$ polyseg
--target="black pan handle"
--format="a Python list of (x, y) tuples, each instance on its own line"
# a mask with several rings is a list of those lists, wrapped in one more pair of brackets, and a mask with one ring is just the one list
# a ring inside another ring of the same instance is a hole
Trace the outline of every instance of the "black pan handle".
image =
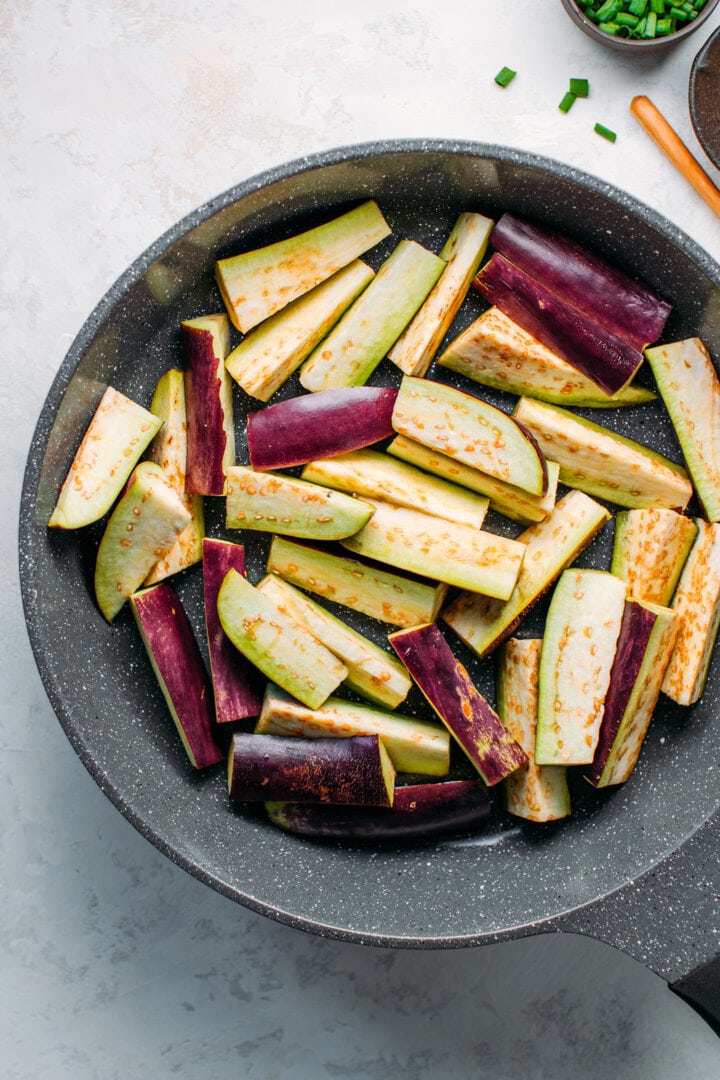
[(633, 882), (602, 899), (551, 921), (549, 929), (584, 934), (597, 938), (631, 955), (665, 980), (673, 991), (694, 1008), (720, 1036), (720, 810), (671, 855)]
[(669, 984), (670, 989), (694, 1008), (720, 1037), (720, 955), (715, 958), (697, 968), (688, 975), (681, 979)]

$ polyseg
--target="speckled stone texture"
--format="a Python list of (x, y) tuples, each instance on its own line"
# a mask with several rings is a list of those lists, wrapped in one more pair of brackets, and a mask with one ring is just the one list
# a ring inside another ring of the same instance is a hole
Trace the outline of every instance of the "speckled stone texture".
[[(629, 1077), (717, 1077), (720, 1055), (710, 1030), (632, 955), (672, 979), (715, 953), (718, 883), (716, 826), (718, 741), (714, 695), (689, 716), (668, 709), (661, 718), (633, 785), (591, 807), (585, 795), (577, 821), (541, 835), (513, 826), (496, 827), (481, 841), (453, 841), (410, 853), (329, 853), (275, 833), (243, 811), (229, 812), (220, 780), (197, 780), (186, 767), (126, 616), (108, 631), (87, 599), (94, 531), (78, 547), (71, 538), (44, 539), (43, 516), (69, 452), (63, 427), (90, 413), (103, 382), (119, 374), (127, 391), (145, 398), (175, 345), (178, 301), (197, 314), (212, 293), (206, 277), (211, 258), (241, 230), (270, 235), (273, 222), (311, 221), (332, 191), (288, 188), (282, 162), (337, 146), (412, 137), (423, 140), (424, 169), (389, 172), (371, 164), (369, 147), (351, 168), (333, 153), (322, 156), (329, 185), (354, 184), (351, 198), (376, 189), (399, 225), (434, 243), (470, 184), (481, 186), (488, 207), (539, 205), (523, 171), (532, 159), (503, 150), (457, 175), (430, 168), (431, 150), (463, 160), (469, 139), (546, 155), (601, 177), (590, 185), (604, 206), (600, 215), (561, 181), (543, 201), (546, 216), (579, 230), (634, 269), (640, 253), (656, 286), (687, 298), (673, 329), (692, 328), (718, 342), (717, 270), (697, 248), (680, 264), (663, 256), (664, 243), (684, 240), (669, 218), (718, 259), (718, 222), (657, 154), (626, 110), (632, 93), (648, 92), (690, 141), (686, 80), (701, 34), (661, 61), (635, 63), (596, 48), (568, 22), (560, 4), (464, 5), (366, 3), (357, 11), (319, 0), (298, 11), (285, 1), (263, 11), (218, 0), (210, 17), (198, 0), (179, 0), (170, 13), (146, 2), (45, 4), (2, 13), (3, 130), (11, 148), (0, 169), (11, 198), (3, 203), (6, 377), (12, 408), (2, 432), (2, 498), (13, 523), (32, 429), (61, 360), (98, 297), (157, 235), (210, 198), (220, 231), (200, 229), (147, 277), (146, 272), (165, 246), (155, 246), (84, 332), (83, 347), (93, 340), (56, 420), (53, 455), (29, 479), (40, 483), (40, 525), (24, 500), (22, 561), (38, 557), (45, 577), (27, 581), (27, 608), (52, 644), (43, 674), (82, 757), (92, 758), (100, 785), (178, 861), (201, 864), (203, 877), (286, 920), (324, 924), (325, 933), (416, 944), (459, 936), (458, 944), (543, 929), (571, 931), (476, 949), (434, 951), (382, 950), (306, 935), (246, 910), (182, 872), (132, 829), (80, 766), (43, 693), (25, 637), (17, 594), (15, 529), (6, 534), (3, 699), (0, 727), (4, 961), (0, 983), (5, 1073), (14, 1077), (333, 1077), (466, 1077), (484, 1067), (500, 1078)], [(590, 77), (593, 97), (562, 118), (556, 107), (570, 75)], [(244, 182), (242, 218), (216, 194), (269, 168), (273, 184), (263, 195)], [(608, 183), (626, 189), (662, 216), (628, 214), (633, 202), (611, 194)], [(653, 412), (642, 437), (665, 448), (670, 434)], [(495, 87), (491, 77), (506, 62), (520, 72), (507, 91)], [(183, 588), (193, 619), (199, 616), (199, 593), (190, 574)], [(619, 131), (614, 148), (592, 134), (595, 119)], [(626, 950), (620, 954), (576, 933), (594, 934)], [(52, 392), (58, 404), (77, 352)], [(587, 558), (607, 558), (609, 532)]]

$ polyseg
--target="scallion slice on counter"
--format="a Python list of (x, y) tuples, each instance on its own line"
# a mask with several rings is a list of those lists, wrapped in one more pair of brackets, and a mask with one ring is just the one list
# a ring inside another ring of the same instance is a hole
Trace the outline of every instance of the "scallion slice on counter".
[(517, 72), (506, 66), (499, 71), (494, 80), (498, 85), (504, 88), (508, 86), (511, 81), (515, 78)]
[(614, 143), (616, 141), (617, 137), (616, 133), (600, 123), (596, 123), (594, 126), (594, 131), (607, 140)]
[(558, 108), (565, 113), (569, 112), (573, 105), (576, 99), (576, 95), (568, 90), (565, 94), (559, 104)]
[(569, 83), (569, 92), (573, 94), (576, 97), (587, 98), (589, 95), (589, 81), (584, 78), (570, 78)]

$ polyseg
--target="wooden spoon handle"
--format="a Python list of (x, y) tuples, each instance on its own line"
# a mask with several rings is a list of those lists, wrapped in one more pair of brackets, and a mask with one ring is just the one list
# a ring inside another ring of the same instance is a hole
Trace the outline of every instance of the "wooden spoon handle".
[(631, 103), (631, 111), (651, 137), (681, 173), (715, 212), (720, 216), (720, 190), (711, 179), (651, 100), (645, 96), (636, 96)]

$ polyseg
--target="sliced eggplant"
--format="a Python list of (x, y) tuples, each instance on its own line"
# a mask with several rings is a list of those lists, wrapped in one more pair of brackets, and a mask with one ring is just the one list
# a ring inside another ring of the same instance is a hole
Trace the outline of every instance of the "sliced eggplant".
[(615, 536), (611, 572), (627, 583), (629, 592), (634, 598), (660, 605), (669, 605), (683, 567), (697, 535), (697, 526), (693, 520), (666, 508), (648, 508), (619, 512), (615, 521)]
[(421, 840), (437, 836), (475, 830), (485, 823), (491, 808), (488, 789), (481, 779), (440, 782), (396, 787), (392, 809), (335, 806), (299, 803), (267, 802), (266, 809), (269, 819), (276, 825), (290, 832), (310, 839), (325, 840), (390, 841), (394, 843)]
[(526, 396), (559, 405), (590, 407), (616, 407), (637, 405), (654, 400), (656, 395), (650, 390), (631, 384), (610, 396), (600, 390), (596, 384), (539, 341), (495, 306), (481, 315), (451, 343), (438, 359), (440, 365), (460, 373), (480, 384), (521, 396)]
[(661, 507), (684, 510), (689, 502), (693, 489), (685, 469), (646, 447), (602, 426), (563, 409), (526, 398), (521, 398), (515, 410), (514, 416), (533, 434), (544, 454), (560, 465), (560, 482), (616, 504), (630, 508)]
[(73, 460), (48, 523), (51, 528), (74, 529), (84, 527), (101, 518), (112, 507), (142, 454), (161, 426), (162, 421), (147, 410), (108, 385), (100, 401)]
[(511, 634), (532, 607), (610, 518), (608, 510), (581, 492), (570, 492), (560, 500), (546, 520), (530, 527), (518, 538), (526, 545), (525, 555), (516, 586), (509, 600), (504, 602), (468, 592), (461, 593), (443, 613), (443, 619), (461, 639), (480, 657), (487, 655)]
[(497, 700), (497, 712), (512, 736), (527, 754), (528, 762), (509, 775), (504, 782), (505, 806), (509, 813), (529, 821), (542, 823), (559, 820), (569, 815), (571, 809), (566, 766), (536, 765), (535, 760), (539, 670), (542, 639), (511, 639), (507, 641), (499, 654), (496, 672)]
[(440, 383), (404, 376), (393, 411), (393, 426), (396, 432), (516, 487), (540, 497), (547, 492), (548, 480), (545, 459), (535, 441), (519, 423), (502, 411), (471, 395)]
[(228, 528), (248, 529), (317, 540), (337, 540), (357, 532), (372, 517), (373, 509), (371, 504), (327, 488), (285, 475), (265, 472), (257, 472), (245, 466), (235, 466), (229, 469), (227, 480), (226, 523)]
[(258, 585), (258, 590), (269, 598), (334, 654), (346, 667), (348, 673), (344, 681), (349, 688), (375, 704), (392, 710), (404, 701), (411, 687), (411, 682), (402, 664), (385, 650), (350, 627), (291, 584), (271, 572)]
[(492, 220), (476, 213), (466, 212), (459, 216), (446, 243), (439, 255), (447, 264), (440, 277), (424, 303), (387, 355), (405, 374), (422, 377), (427, 371), (465, 297), (482, 261), (493, 224)]
[(720, 522), (720, 382), (708, 350), (698, 337), (648, 349), (646, 355), (683, 451), (684, 458), (706, 517), (713, 522)]
[(626, 782), (635, 767), (660, 693), (663, 679), (679, 630), (678, 614), (668, 608), (627, 598), (608, 690), (598, 743), (592, 765), (585, 775), (592, 785), (599, 788)]
[(697, 519), (698, 535), (683, 568), (671, 605), (678, 615), (680, 623), (678, 637), (662, 685), (662, 692), (678, 704), (688, 706), (695, 703), (702, 696), (720, 623), (720, 526)]
[(228, 759), (228, 790), (230, 799), (243, 802), (274, 800), (377, 806), (391, 806), (393, 802), (395, 770), (382, 741), (376, 736), (356, 736), (345, 739), (306, 739), (265, 735), (239, 733), (234, 735)]
[(151, 412), (162, 421), (162, 426), (150, 445), (148, 452), (149, 459), (160, 465), (170, 483), (178, 492), (191, 516), (191, 520), (179, 535), (174, 545), (166, 555), (155, 564), (145, 581), (148, 586), (154, 584), (199, 562), (202, 558), (202, 543), (205, 532), (203, 496), (185, 494), (185, 486), (187, 451), (187, 433), (184, 376), (180, 369), (171, 369), (163, 374), (158, 381), (151, 404)]
[(341, 540), (342, 546), (366, 557), (427, 577), (489, 596), (507, 600), (514, 589), (525, 551), (524, 544), (491, 533), (431, 516), (421, 512), (367, 499), (373, 510), (373, 515), (365, 526), (356, 533)]
[(299, 465), (344, 454), (371, 445), (393, 434), (391, 418), (397, 391), (388, 387), (367, 387), (363, 386), (324, 391), (291, 398), (249, 415), (247, 423), (247, 436), (250, 464), (254, 470), (271, 470)]
[(391, 231), (375, 201), (367, 201), (341, 216), (314, 228), (271, 245), (219, 260), (216, 265), (216, 279), (229, 315), (237, 329), (245, 333), (352, 262), (387, 236)]
[(188, 619), (176, 594), (169, 584), (163, 583), (134, 594), (130, 600), (133, 613), (154, 672), (191, 764), (198, 769), (203, 769), (224, 760), (225, 751), (217, 737), (213, 714), (213, 691), (196, 641)]
[(227, 469), (235, 463), (235, 452), (231, 382), (224, 365), (229, 345), (229, 323), (226, 315), (209, 315), (181, 323), (181, 339), (184, 359), (187, 420), (187, 458), (185, 488), (186, 494), (213, 495), (219, 496), (225, 493)]
[(414, 241), (403, 240), (397, 246), (370, 283), (348, 311), (312, 353), (301, 369), (300, 382), (307, 390), (314, 391), (364, 384), (398, 338), (427, 296), (446, 265), (444, 261)]
[(489, 303), (496, 306), (515, 322), (582, 373), (608, 395), (616, 394), (633, 379), (643, 360), (641, 351), (551, 290), (546, 285), (500, 255), (494, 254), (474, 281), (474, 286)]
[(375, 272), (362, 261), (357, 260), (291, 303), (255, 328), (226, 358), (226, 367), (231, 376), (247, 394), (262, 401), (268, 401), (284, 384), (304, 361), (373, 278)]
[(457, 660), (436, 623), (431, 623), (389, 634), (389, 640), (429, 703), (488, 785), (493, 786), (529, 760), (527, 756), (487, 701), (477, 690), (464, 666)]
[(570, 765), (591, 763), (594, 757), (622, 621), (627, 590), (625, 583), (607, 572), (572, 568), (564, 571), (554, 591), (547, 617), (540, 664), (535, 762), (539, 765)]
[(489, 499), (442, 479), (429, 475), (414, 467), (378, 451), (362, 449), (325, 460), (312, 461), (303, 469), (302, 478), (334, 489), (418, 510), (430, 515), (480, 529), (488, 509)]
[(435, 619), (447, 593), (447, 585), (414, 576), (393, 573), (372, 563), (313, 546), (275, 537), (272, 542), (267, 563), (268, 571), (276, 573), (286, 580), (334, 602), (395, 626), (408, 626)]
[(218, 616), (217, 601), (219, 590), (229, 570), (233, 569), (245, 576), (245, 555), (244, 546), (217, 539), (205, 538), (203, 545), (203, 587), (205, 618), (209, 658), (214, 692), (217, 723), (225, 723), (258, 716), (262, 705), (263, 680), (259, 672), (235, 647), (224, 632)]
[(152, 568), (174, 545), (178, 536), (190, 521), (190, 515), (180, 496), (166, 479), (163, 470), (154, 462), (141, 462), (136, 468), (125, 491), (108, 520), (97, 554), (94, 581), (96, 599), (101, 612), (110, 623), (129, 597), (141, 586)]
[(294, 736), (309, 738), (345, 738), (355, 735), (376, 735), (381, 737), (395, 767), (400, 772), (440, 776), (447, 776), (450, 759), (449, 733), (439, 725), (354, 703), (332, 696), (318, 709), (309, 709), (273, 685), (269, 685), (265, 695), (262, 711), (255, 730), (259, 734)]
[(547, 227), (506, 212), (501, 216), (491, 236), (494, 249), (575, 306), (585, 310), (601, 323), (639, 350), (659, 338), (671, 311), (671, 305), (657, 296), (646, 286), (566, 236)]
[(267, 677), (311, 708), (318, 708), (347, 676), (347, 669), (331, 652), (321, 645), (301, 626), (292, 619), (267, 597), (258, 592), (239, 572), (230, 569), (218, 591), (217, 610), (222, 628), (234, 646)]
[(559, 468), (555, 462), (547, 461), (548, 486), (546, 495), (535, 496), (491, 476), (404, 436), (398, 435), (387, 447), (388, 453), (421, 469), (488, 497), (492, 509), (511, 519), (527, 524), (544, 520), (555, 506)]

